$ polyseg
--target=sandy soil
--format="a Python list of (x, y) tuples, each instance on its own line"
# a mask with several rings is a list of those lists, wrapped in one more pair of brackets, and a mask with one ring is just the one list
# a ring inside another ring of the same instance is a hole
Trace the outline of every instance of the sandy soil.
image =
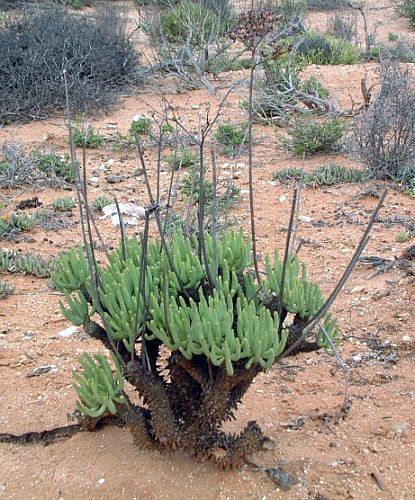
[[(222, 472), (210, 464), (198, 463), (183, 454), (165, 455), (137, 450), (128, 431), (111, 427), (95, 433), (81, 433), (68, 440), (45, 447), (0, 444), (0, 497), (22, 499), (136, 499), (318, 499), (415, 499), (415, 382), (415, 317), (414, 313), (415, 265), (404, 271), (395, 260), (415, 239), (397, 243), (399, 233), (415, 229), (415, 200), (392, 187), (364, 255), (387, 258), (393, 263), (385, 273), (359, 263), (333, 308), (343, 330), (342, 356), (349, 369), (349, 390), (353, 403), (348, 417), (335, 425), (332, 421), (344, 399), (344, 380), (335, 360), (321, 353), (305, 354), (285, 361), (257, 377), (243, 401), (231, 428), (236, 430), (255, 418), (274, 442), (275, 448), (258, 454), (253, 461), (261, 467), (280, 467), (297, 478), (299, 483), (285, 492), (262, 470), (254, 470), (248, 465), (238, 472)], [(66, 338), (57, 334), (69, 326), (59, 311), (60, 294), (49, 287), (47, 280), (25, 276), (5, 275), (1, 278), (15, 286), (15, 294), (0, 303), (0, 432), (20, 433), (64, 425), (76, 402), (71, 373), (79, 353), (102, 351), (102, 346), (79, 331)], [(352, 254), (384, 183), (342, 185), (323, 189), (304, 189), (298, 233), (305, 242), (300, 255), (326, 294), (330, 291), (346, 266)], [(293, 187), (272, 181), (272, 172), (294, 165), (310, 169), (327, 161), (356, 166), (347, 154), (295, 159), (282, 146), (282, 131), (255, 124), (255, 192), (259, 252), (272, 252), (275, 246), (283, 248)], [(90, 198), (104, 194), (140, 204), (148, 203), (143, 178), (133, 175), (139, 164), (133, 149), (114, 152), (109, 145), (88, 153), (88, 177), (98, 176), (100, 181), (91, 183)], [(62, 216), (62, 227), (52, 230), (36, 228), (28, 233), (28, 240), (0, 241), (1, 246), (53, 256), (81, 241), (77, 212)], [(350, 94), (358, 103), (361, 77), (376, 78), (376, 63), (347, 67), (312, 67), (306, 71), (319, 77), (342, 107), (350, 107)], [(0, 129), (0, 141), (21, 142), (29, 149), (45, 146), (67, 151), (64, 119), (58, 118)], [(159, 107), (160, 91), (138, 90), (124, 99), (107, 115), (91, 117), (91, 121), (107, 138), (127, 130), (133, 115)], [(208, 103), (215, 110), (225, 89), (215, 97), (200, 89), (186, 94), (168, 93), (185, 122), (196, 129), (199, 115)], [(379, 38), (387, 40), (388, 32), (408, 33), (407, 21), (396, 14), (391, 5), (372, 2), (371, 22), (380, 21)], [(45, 207), (59, 197), (75, 197), (75, 193), (57, 189), (1, 191), (7, 211), (12, 211), (19, 201), (38, 195)], [(234, 178), (241, 189), (240, 201), (230, 214), (240, 227), (248, 228), (247, 160), (242, 156)], [(245, 86), (231, 93), (222, 118), (241, 122), (245, 117), (237, 101), (246, 94)], [(108, 242), (115, 244), (119, 235), (107, 220), (97, 223)], [(26, 377), (37, 366), (55, 364), (56, 369), (37, 377)], [(310, 24), (324, 27), (328, 13), (311, 13)], [(229, 158), (218, 158), (219, 174), (225, 179)], [(155, 171), (155, 153), (149, 148), (146, 154), (153, 179)], [(215, 83), (224, 86), (244, 75), (238, 72)], [(114, 185), (106, 182), (110, 175), (123, 175), (123, 181)], [(165, 184), (169, 177), (167, 164), (161, 173)]]

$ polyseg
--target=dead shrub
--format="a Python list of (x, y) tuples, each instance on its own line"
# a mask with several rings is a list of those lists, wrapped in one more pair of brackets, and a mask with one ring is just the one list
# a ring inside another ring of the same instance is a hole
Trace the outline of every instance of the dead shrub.
[(0, 87), (2, 91), (0, 95), (0, 123), (8, 123), (16, 121), (26, 121), (45, 117), (62, 108), (65, 102), (65, 95), (61, 72), (66, 71), (71, 101), (74, 110), (83, 111), (88, 109), (106, 107), (124, 84), (137, 80), (137, 55), (129, 41), (126, 30), (126, 22), (119, 9), (107, 6), (94, 15), (80, 15), (56, 8), (31, 8), (25, 9), (17, 15), (5, 16), (0, 27)]
[(368, 109), (360, 116), (355, 125), (353, 136), (354, 146), (359, 158), (366, 164), (375, 178), (386, 179), (392, 179), (400, 182), (407, 183), (414, 177), (415, 171), (414, 165), (415, 145), (415, 116), (413, 112), (415, 105), (415, 86), (407, 68), (401, 65), (396, 60), (390, 59), (382, 63), (380, 69), (380, 91)]

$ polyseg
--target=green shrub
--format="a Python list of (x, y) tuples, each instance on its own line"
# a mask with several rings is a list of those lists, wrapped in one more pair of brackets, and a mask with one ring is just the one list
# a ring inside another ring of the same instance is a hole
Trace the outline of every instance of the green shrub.
[(307, 4), (306, 0), (281, 0), (277, 3), (272, 4), (271, 9), (274, 9), (277, 15), (276, 28), (277, 32), (283, 32), (295, 26), (299, 27), (301, 30), (307, 11)]
[(396, 33), (390, 32), (388, 34), (388, 40), (392, 42), (394, 42), (398, 41), (399, 37)]
[(129, 133), (132, 135), (136, 134), (141, 135), (147, 135), (147, 136), (151, 135), (153, 126), (153, 120), (149, 117), (143, 114), (141, 115), (136, 115), (133, 120), (129, 128)]
[(86, 126), (75, 126), (73, 129), (73, 138), (75, 145), (79, 147), (83, 147), (93, 149), (100, 147), (104, 141), (104, 137), (97, 132), (92, 125), (87, 124)]
[(224, 123), (219, 125), (214, 135), (214, 139), (221, 147), (223, 153), (230, 156), (234, 156), (238, 151), (243, 144), (247, 143), (248, 138), (247, 135), (247, 125), (243, 124), (238, 126), (231, 123)]
[[(199, 173), (198, 168), (193, 167), (186, 176), (184, 176), (181, 182), (180, 192), (184, 198), (197, 203), (200, 199), (199, 184)], [(240, 193), (240, 189), (232, 183), (229, 183), (225, 186), (217, 187), (216, 198), (217, 205), (219, 210), (224, 211), (229, 210), (237, 200)], [(204, 189), (205, 203), (210, 207), (213, 200), (213, 187), (211, 179), (205, 179), (204, 184)]]
[(165, 156), (165, 160), (171, 169), (176, 170), (182, 168), (186, 168), (194, 166), (198, 164), (198, 158), (197, 154), (188, 147), (183, 148), (178, 150), (170, 154)]
[[(199, 178), (198, 171), (193, 168), (189, 175), (184, 176), (181, 182), (181, 186), (180, 190), (182, 195), (187, 199), (191, 199), (195, 202), (198, 202), (200, 197), (199, 190)], [(204, 192), (205, 202), (209, 204), (213, 200), (212, 181), (208, 179), (205, 179), (204, 184)]]
[(58, 178), (70, 183), (75, 182), (75, 175), (68, 155), (61, 155), (51, 152), (44, 152), (40, 150), (35, 150), (30, 153), (29, 158), (32, 163), (42, 172), (48, 174), (52, 174)]
[(112, 203), (112, 199), (106, 196), (100, 196), (96, 198), (95, 198), (92, 203), (92, 206), (95, 211), (102, 211), (103, 208), (108, 205)]
[(400, 8), (401, 13), (405, 16), (409, 18), (410, 24), (415, 27), (415, 0), (404, 0)]
[(300, 39), (295, 48), (295, 53), (300, 60), (305, 64), (309, 65), (313, 64), (320, 65), (348, 65), (358, 63), (361, 57), (358, 48), (347, 40), (343, 39), (339, 39), (329, 35), (324, 35), (315, 31), (309, 31)]
[(185, 0), (172, 9), (160, 14), (160, 36), (165, 39), (170, 43), (174, 45), (184, 45), (186, 41), (191, 40), (191, 45), (200, 47), (205, 44), (205, 37), (215, 34), (218, 38), (227, 32), (230, 26), (229, 22), (226, 18), (223, 20), (211, 9), (202, 2), (193, 2)]
[(319, 121), (315, 120), (304, 121), (302, 120), (297, 120), (292, 128), (287, 130), (291, 138), (289, 145), (295, 155), (300, 156), (306, 154), (313, 154), (333, 151), (337, 149), (344, 133), (346, 125), (344, 121), (336, 118)]
[(327, 99), (329, 96), (329, 91), (316, 77), (312, 76), (305, 80), (302, 84), (301, 89), (308, 94), (313, 95), (322, 99)]

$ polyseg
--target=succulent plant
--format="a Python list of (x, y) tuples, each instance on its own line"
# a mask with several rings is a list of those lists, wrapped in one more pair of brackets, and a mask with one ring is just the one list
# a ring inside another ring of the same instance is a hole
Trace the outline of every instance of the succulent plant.
[[(205, 233), (205, 249), (202, 253), (197, 236), (186, 237), (180, 232), (173, 235), (166, 245), (156, 240), (139, 241), (134, 237), (125, 239), (120, 247), (110, 254), (107, 265), (94, 266), (94, 280), (90, 275), (92, 249), (84, 256), (81, 248), (77, 248), (60, 258), (53, 280), (57, 288), (65, 294), (66, 305), (61, 304), (62, 314), (76, 325), (83, 325), (90, 335), (101, 340), (112, 353), (116, 370), (114, 376), (105, 357), (85, 355), (81, 363), (84, 373), (75, 375), (80, 402), (76, 405), (82, 415), (94, 418), (123, 411), (129, 413), (128, 425), (138, 446), (168, 450), (177, 447), (202, 457), (211, 458), (224, 467), (238, 466), (255, 451), (261, 449), (265, 438), (257, 425), (251, 422), (239, 436), (225, 435), (220, 428), (222, 422), (231, 416), (254, 378), (260, 371), (269, 368), (299, 339), (306, 333), (309, 337), (308, 326), (325, 302), (318, 285), (309, 280), (305, 265), (300, 263), (296, 255), (288, 256), (282, 294), (281, 288), (284, 265), (276, 251), (273, 260), (266, 256), (264, 276), (259, 284), (251, 270), (252, 261), (249, 242), (239, 232), (226, 232), (215, 238)], [(336, 320), (328, 312), (320, 320), (312, 349), (323, 348), (332, 355), (339, 338)], [(122, 388), (124, 379), (133, 384), (147, 406), (145, 410), (127, 400)], [(96, 312), (100, 315), (102, 326), (93, 321), (92, 316)], [(223, 447), (225, 455), (218, 460), (215, 450)], [(120, 366), (115, 355), (122, 360)]]
[(126, 403), (126, 399), (123, 392), (124, 382), (120, 364), (115, 355), (112, 355), (112, 359), (115, 366), (115, 372), (113, 372), (105, 356), (98, 354), (94, 354), (92, 358), (87, 352), (78, 358), (82, 368), (82, 373), (74, 371), (73, 376), (76, 382), (74, 386), (80, 400), (77, 403), (77, 408), (81, 413), (93, 418), (101, 417), (104, 413), (108, 412), (114, 416), (117, 412), (117, 407)]

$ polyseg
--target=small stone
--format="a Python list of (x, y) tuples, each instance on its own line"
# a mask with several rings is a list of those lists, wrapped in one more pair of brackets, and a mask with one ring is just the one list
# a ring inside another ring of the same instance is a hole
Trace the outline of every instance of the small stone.
[(300, 215), (298, 218), (298, 219), (307, 223), (308, 223), (312, 222), (312, 218), (307, 216)]
[(107, 176), (106, 179), (107, 183), (114, 184), (123, 182), (124, 178), (123, 176), (119, 175), (110, 175), (112, 176)]
[(281, 203), (284, 203), (287, 199), (286, 195), (282, 195), (278, 197), (278, 201)]
[(106, 479), (105, 478), (101, 478), (97, 481), (97, 485), (101, 486), (106, 483)]
[(354, 362), (361, 362), (362, 360), (362, 355), (359, 353), (354, 355), (353, 354), (352, 358)]
[(404, 421), (396, 424), (393, 428), (394, 432), (398, 434), (404, 434), (408, 432), (411, 428), (411, 426), (410, 422), (406, 421)]
[(350, 291), (351, 294), (362, 293), (366, 291), (366, 288), (363, 286), (354, 286)]
[(78, 328), (75, 326), (71, 326), (67, 328), (59, 332), (58, 332), (57, 336), (58, 335), (65, 338), (69, 337), (78, 331)]
[(58, 371), (58, 367), (56, 365), (52, 364), (50, 365), (45, 365), (34, 368), (32, 371), (27, 374), (27, 378), (38, 376), (39, 376), (46, 373), (51, 372), (53, 373)]
[(111, 166), (115, 164), (115, 159), (109, 159), (106, 161), (106, 165), (108, 166)]
[(406, 343), (412, 342), (410, 341), (412, 340), (411, 337), (409, 335), (405, 335), (402, 337), (402, 341)]
[(92, 177), (88, 180), (92, 183), (98, 183), (100, 179), (98, 178), (100, 177), (94, 177), (96, 176)]
[(235, 171), (233, 174), (233, 179), (239, 179), (242, 173), (241, 171)]

